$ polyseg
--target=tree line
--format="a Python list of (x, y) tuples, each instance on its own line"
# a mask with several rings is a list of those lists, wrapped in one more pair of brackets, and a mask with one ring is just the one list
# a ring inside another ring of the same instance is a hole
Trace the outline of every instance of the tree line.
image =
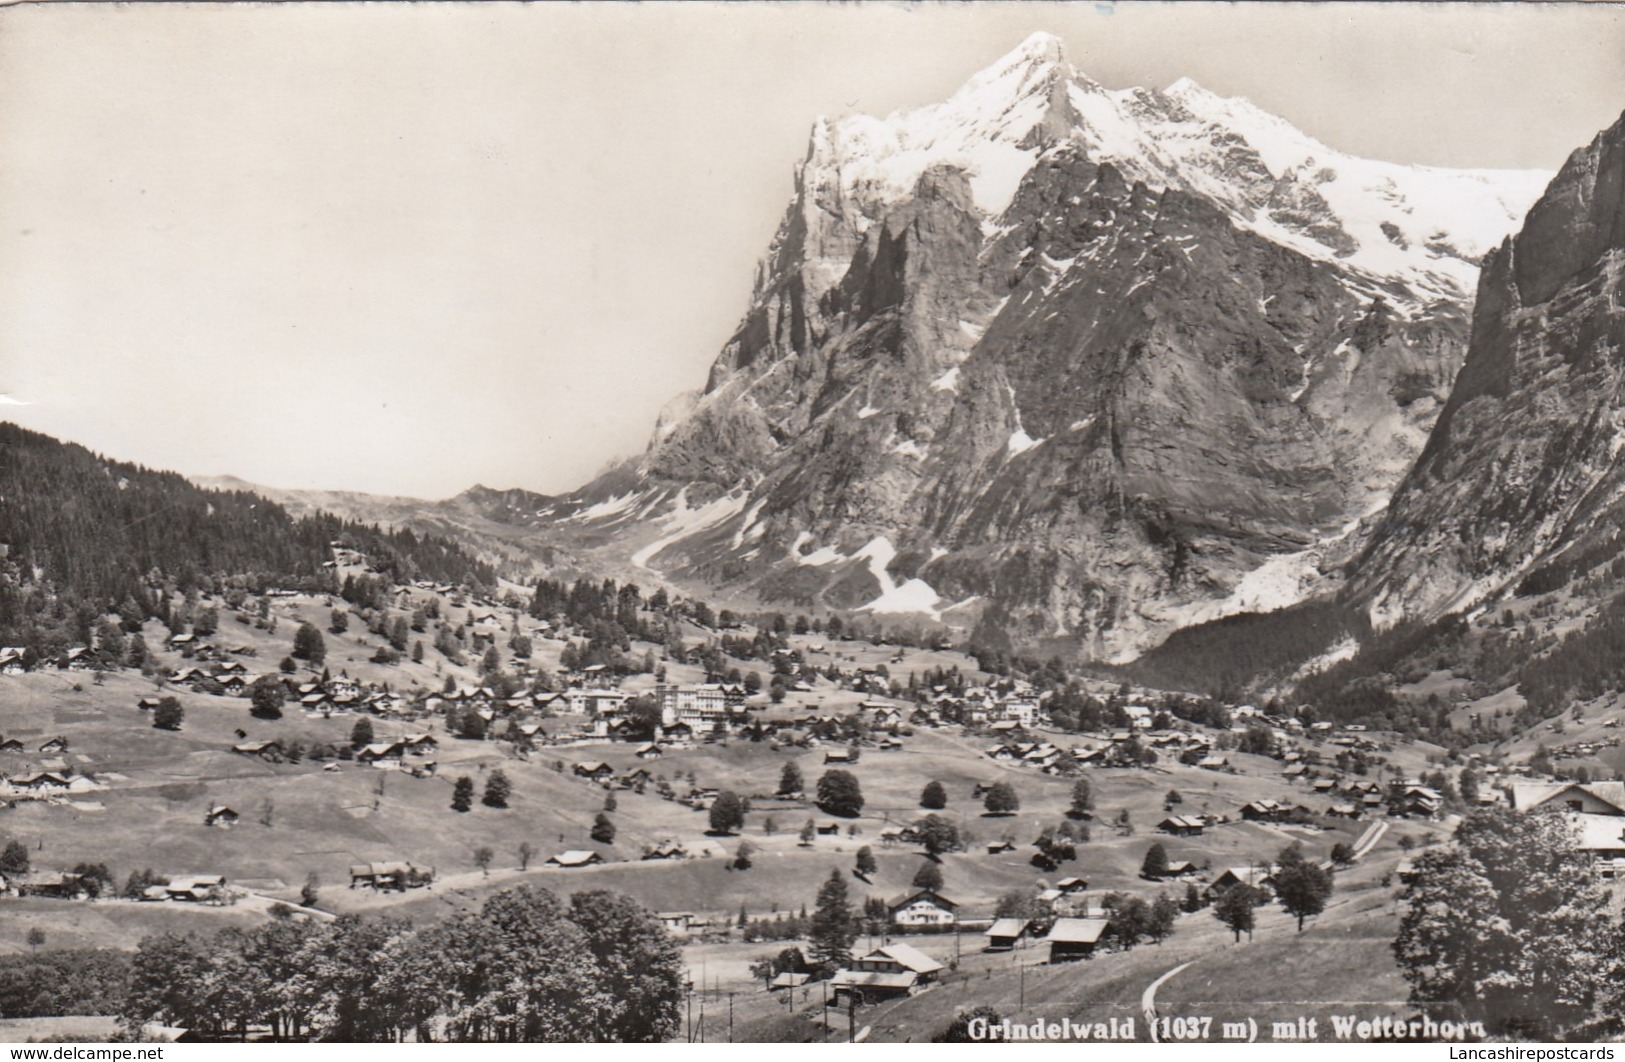
[(327, 562), (333, 540), (365, 553), (373, 566), (398, 582), (416, 578), (495, 586), (495, 571), (451, 541), (406, 530), (387, 531), (321, 513), (296, 519), (279, 505), (250, 492), (203, 489), (179, 475), (101, 457), (88, 450), (12, 424), (0, 423), (0, 540), (7, 548), (0, 560), (0, 643), (30, 647), (40, 656), (54, 655), (73, 642), (88, 644), (94, 619), (112, 611), (156, 617), (171, 593), (192, 590), (223, 591), (229, 584), (256, 591), (274, 587), (331, 592), (337, 588)]
[(245, 1039), (263, 1029), (274, 1040), (351, 1042), (426, 1041), (473, 1042), (661, 1042), (677, 1033), (686, 972), (677, 946), (654, 916), (622, 894), (599, 890), (576, 893), (565, 902), (546, 890), (527, 885), (493, 894), (477, 913), (461, 913), (419, 930), (399, 919), (344, 916), (331, 923), (277, 919), (254, 929), (226, 928), (210, 936), (163, 934), (143, 938), (130, 961), (128, 991), (118, 1013), (131, 1028), (153, 1021), (186, 1028), (212, 1039)]

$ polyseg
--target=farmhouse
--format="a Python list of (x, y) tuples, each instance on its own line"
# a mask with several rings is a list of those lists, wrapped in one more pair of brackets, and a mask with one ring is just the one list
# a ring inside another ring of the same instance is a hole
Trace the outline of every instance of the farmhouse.
[(1249, 821), (1277, 822), (1286, 819), (1291, 811), (1289, 807), (1272, 799), (1261, 799), (1245, 805), (1240, 809), (1242, 818)]
[(1169, 816), (1160, 822), (1157, 828), (1161, 831), (1175, 836), (1188, 837), (1202, 836), (1206, 826), (1205, 821), (1197, 817), (1185, 816)]
[(233, 809), (224, 805), (213, 805), (205, 815), (205, 826), (228, 828), (236, 824), (241, 816)]
[(1050, 944), (1049, 962), (1053, 964), (1072, 961), (1090, 957), (1109, 925), (1109, 920), (1098, 918), (1061, 918), (1056, 920), (1047, 937)]
[(176, 901), (197, 902), (220, 902), (226, 883), (224, 876), (216, 875), (172, 875), (164, 887), (169, 898)]
[(929, 889), (923, 889), (889, 906), (892, 922), (899, 927), (943, 927), (953, 925), (957, 919), (956, 911), (958, 904)]
[(8, 873), (0, 874), (0, 892), (20, 897), (33, 896), (60, 899), (79, 899), (87, 896), (81, 875), (65, 872), (36, 871), (22, 874)]
[(406, 861), (358, 863), (350, 866), (350, 888), (365, 886), (377, 889), (395, 889), (403, 891), (408, 888), (430, 885), (434, 877), (434, 867), (419, 868)]
[(1207, 897), (1210, 901), (1220, 896), (1238, 884), (1249, 884), (1256, 888), (1267, 888), (1273, 890), (1275, 867), (1265, 868), (1261, 867), (1242, 866), (1225, 868), (1209, 885), (1206, 891)]
[(355, 755), (356, 761), (363, 764), (388, 765), (398, 766), (403, 754), (402, 742), (383, 742), (365, 745)]
[(45, 771), (16, 775), (9, 780), (10, 786), (15, 789), (37, 791), (66, 790), (70, 784), (66, 777), (56, 772)]
[(614, 771), (608, 764), (601, 761), (586, 761), (575, 764), (573, 771), (578, 776), (600, 781), (613, 775)]

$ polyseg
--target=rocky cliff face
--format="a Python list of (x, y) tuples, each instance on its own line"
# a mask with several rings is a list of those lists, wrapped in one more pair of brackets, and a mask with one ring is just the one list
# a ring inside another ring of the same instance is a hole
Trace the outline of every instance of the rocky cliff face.
[(641, 459), (536, 512), (539, 524), (626, 550), (631, 565), (792, 606), (820, 604), (966, 623), (992, 605), (1016, 640), (1062, 639), (1088, 657), (1123, 660), (1187, 623), (1291, 603), (1317, 588), (1359, 519), (1382, 505), (1421, 449), (1462, 362), (1477, 258), (1514, 227), (1545, 175), (1429, 170), (1351, 159), (1242, 101), (1221, 99), (1186, 81), (1164, 90), (1106, 90), (1068, 64), (1054, 38), (1038, 34), (941, 104), (879, 119), (859, 115), (816, 125), (783, 224), (759, 269), (749, 311), (711, 369), (704, 391), (673, 405)]
[(1476, 606), (1543, 562), (1583, 551), (1599, 537), (1613, 537), (1625, 512), (1625, 468), (1617, 461), (1625, 443), (1625, 296), (1619, 287), (1625, 258), (1625, 121), (1624, 117), (1589, 145), (1573, 154), (1532, 209), (1521, 231), (1487, 256), (1479, 286), (1469, 354), (1423, 454), (1397, 494), (1369, 549), (1355, 568), (1352, 586), (1378, 622), (1425, 617)]

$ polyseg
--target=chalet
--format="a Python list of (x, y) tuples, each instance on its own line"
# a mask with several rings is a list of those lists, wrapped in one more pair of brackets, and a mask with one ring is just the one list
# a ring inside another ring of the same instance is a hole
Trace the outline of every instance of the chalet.
[(0, 740), (0, 752), (17, 752), (24, 751), (25, 747), (22, 741), (18, 739), (12, 738)]
[(932, 890), (922, 889), (893, 904), (889, 907), (892, 923), (900, 927), (941, 927), (954, 925), (957, 920), (956, 911), (959, 905)]
[(849, 764), (853, 762), (855, 758), (852, 750), (843, 748), (834, 748), (826, 750), (823, 763)]
[(602, 856), (595, 852), (580, 850), (567, 850), (550, 857), (547, 861), (548, 865), (564, 868), (577, 868), (604, 863)]
[(645, 848), (642, 858), (646, 860), (659, 859), (681, 859), (686, 858), (688, 853), (684, 847), (675, 840), (664, 840)]
[(222, 805), (213, 805), (205, 815), (205, 826), (228, 828), (238, 823), (240, 816), (236, 811), (228, 806)]
[(1054, 888), (1064, 895), (1079, 894), (1088, 890), (1089, 884), (1087, 880), (1074, 876), (1060, 879), (1055, 883)]
[(783, 971), (773, 977), (769, 984), (769, 991), (793, 990), (807, 984), (811, 978), (811, 974), (798, 972)]
[(402, 742), (374, 742), (364, 746), (356, 752), (355, 759), (358, 763), (383, 765), (388, 764), (398, 766), (403, 754)]
[(1325, 794), (1334, 791), (1336, 787), (1336, 782), (1332, 779), (1323, 778), (1315, 779), (1311, 784), (1312, 790), (1318, 794)]
[(1339, 803), (1330, 806), (1326, 812), (1327, 816), (1354, 819), (1362, 817), (1363, 811), (1360, 806), (1350, 803)]
[(1202, 836), (1206, 826), (1205, 821), (1199, 817), (1174, 815), (1166, 818), (1158, 824), (1158, 830), (1175, 836), (1188, 837)]
[(1050, 946), (1049, 962), (1053, 964), (1074, 961), (1092, 956), (1103, 935), (1109, 926), (1109, 920), (1101, 918), (1059, 918), (1052, 926), (1047, 936)]
[(662, 912), (655, 915), (665, 929), (669, 932), (679, 936), (686, 936), (689, 932), (693, 917), (692, 912)]
[(10, 786), (15, 789), (40, 792), (66, 790), (71, 782), (64, 775), (50, 771), (44, 771), (12, 776), (9, 781)]
[(1361, 797), (1360, 802), (1361, 806), (1366, 809), (1380, 809), (1384, 803), (1381, 792), (1365, 792)]
[(989, 842), (986, 847), (989, 854), (995, 855), (1007, 852), (1014, 851), (1016, 847), (1014, 843), (1008, 840), (1000, 840)]
[(1243, 819), (1250, 821), (1277, 822), (1285, 820), (1288, 816), (1291, 808), (1272, 799), (1261, 799), (1242, 806), (1240, 813)]
[(632, 700), (632, 695), (618, 690), (573, 688), (564, 692), (564, 710), (570, 714), (594, 717), (595, 718), (617, 716), (621, 713), (627, 701)]
[(1430, 818), (1436, 815), (1443, 806), (1443, 795), (1436, 790), (1425, 786), (1409, 785), (1396, 792), (1389, 801), (1389, 809), (1391, 813), (1404, 816), (1413, 816)]
[(851, 969), (840, 969), (829, 979), (828, 985), (838, 1003), (851, 999), (863, 1002), (874, 1002), (902, 997), (911, 993), (917, 982), (917, 975), (910, 971), (898, 972), (862, 971)]
[(1221, 771), (1229, 768), (1230, 764), (1226, 757), (1214, 755), (1210, 755), (1199, 759), (1196, 764), (1198, 768), (1214, 771)]
[(0, 891), (20, 897), (39, 897), (59, 899), (81, 899), (88, 895), (80, 875), (68, 872), (35, 871), (21, 874), (9, 873), (0, 874)]
[(597, 781), (603, 780), (613, 775), (613, 770), (608, 764), (601, 761), (584, 761), (575, 764), (573, 770), (575, 775)]
[(1396, 868), (1395, 875), (1402, 884), (1409, 885), (1413, 884), (1419, 879), (1419, 873), (1411, 860), (1403, 860)]
[(172, 875), (164, 887), (170, 900), (193, 902), (218, 901), (226, 885), (226, 879), (221, 875)]
[(1513, 810), (1528, 811), (1539, 808), (1554, 807), (1572, 813), (1625, 816), (1625, 781), (1585, 783), (1570, 782), (1550, 783), (1517, 782), (1510, 786), (1510, 796)]
[(1241, 866), (1226, 868), (1210, 883), (1206, 891), (1207, 897), (1210, 901), (1222, 895), (1238, 884), (1249, 884), (1254, 887), (1273, 890), (1276, 867), (1262, 867)]
[(657, 743), (646, 743), (638, 748), (634, 754), (641, 760), (651, 760), (660, 758), (663, 754), (663, 751)]
[(867, 972), (897, 973), (912, 972), (916, 977), (916, 983), (921, 985), (935, 982), (945, 965), (906, 943), (893, 943), (876, 948), (854, 959), (852, 969)]
[(839, 836), (841, 826), (839, 822), (822, 822), (817, 824), (815, 828), (817, 835), (824, 836)]
[(1164, 878), (1177, 878), (1184, 877), (1196, 872), (1198, 868), (1194, 863), (1184, 860), (1169, 861), (1167, 868), (1163, 875)]
[(1283, 776), (1289, 780), (1293, 780), (1303, 776), (1307, 773), (1308, 769), (1303, 763), (1294, 763), (1286, 768), (1283, 772)]
[(168, 638), (167, 643), (170, 647), (177, 648), (188, 645), (193, 645), (197, 641), (196, 634), (189, 633), (177, 633), (173, 634)]
[(694, 734), (693, 726), (680, 720), (669, 725), (662, 725), (661, 730), (661, 739), (669, 744), (684, 743), (691, 742)]
[(232, 747), (232, 752), (243, 755), (258, 756), (262, 758), (280, 760), (282, 748), (280, 740), (271, 740), (250, 741), (237, 744)]
[(1599, 874), (1607, 879), (1625, 877), (1625, 781), (1583, 783), (1513, 783), (1509, 795), (1514, 809), (1529, 811), (1539, 808), (1557, 808), (1563, 811), (1576, 835), (1576, 847), (1590, 855)]
[(27, 669), (25, 661), (26, 649), (22, 647), (0, 647), (0, 674), (13, 675), (25, 673)]
[(38, 751), (43, 754), (57, 753), (67, 751), (69, 747), (69, 743), (67, 739), (59, 736), (48, 739), (40, 745)]
[(852, 998), (868, 1003), (908, 995), (915, 987), (935, 980), (943, 965), (906, 944), (894, 944), (875, 949), (854, 960), (851, 968), (837, 971), (829, 984), (837, 999)]
[(405, 751), (415, 755), (428, 755), (438, 750), (438, 740), (428, 733), (414, 733), (404, 737), (400, 743)]
[(986, 951), (1011, 951), (1022, 937), (1026, 935), (1031, 924), (1030, 920), (1014, 918), (996, 919), (988, 930)]
[(350, 866), (350, 888), (364, 886), (376, 889), (394, 889), (402, 891), (408, 888), (427, 886), (434, 880), (434, 867), (417, 867), (406, 861), (358, 863)]

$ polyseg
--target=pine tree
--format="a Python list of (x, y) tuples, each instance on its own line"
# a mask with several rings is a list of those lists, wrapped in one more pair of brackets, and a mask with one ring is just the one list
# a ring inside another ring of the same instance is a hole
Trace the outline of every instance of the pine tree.
[(932, 780), (925, 785), (920, 796), (920, 804), (924, 809), (939, 810), (945, 808), (947, 801), (946, 792), (940, 781)]
[(802, 792), (804, 787), (803, 776), (795, 761), (786, 761), (782, 769), (778, 789), (779, 795), (785, 795)]
[(816, 909), (812, 917), (809, 935), (811, 953), (815, 962), (831, 971), (851, 965), (851, 945), (855, 939), (852, 914), (846, 884), (839, 870), (833, 870), (818, 891)]
[(1153, 842), (1146, 852), (1140, 872), (1142, 877), (1152, 880), (1160, 880), (1167, 876), (1169, 867), (1169, 862), (1165, 846), (1160, 842)]
[(466, 776), (461, 776), (455, 781), (451, 807), (454, 811), (465, 812), (471, 810), (475, 787), (472, 777)]
[(596, 815), (590, 835), (593, 841), (603, 844), (613, 843), (616, 833), (616, 827), (608, 815), (601, 811)]

